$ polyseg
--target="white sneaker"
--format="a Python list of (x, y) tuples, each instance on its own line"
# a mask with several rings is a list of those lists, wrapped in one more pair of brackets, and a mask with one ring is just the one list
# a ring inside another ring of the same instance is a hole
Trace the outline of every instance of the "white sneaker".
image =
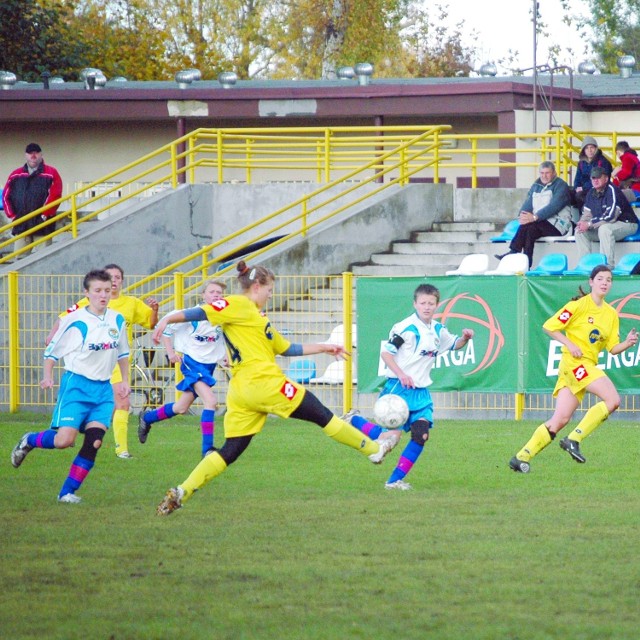
[(356, 409), (352, 409), (346, 413), (342, 415), (340, 419), (350, 424), (351, 424), (351, 418), (356, 415), (359, 415), (360, 412)]
[(130, 459), (134, 457), (127, 451), (125, 451), (118, 454), (116, 454), (118, 458), (123, 459)]
[(11, 462), (14, 467), (17, 468), (21, 465), (23, 461), (26, 456), (33, 448), (28, 444), (27, 439), (31, 432), (28, 432), (23, 435), (21, 439), (18, 443), (13, 449), (11, 455)]
[(393, 489), (405, 491), (412, 489), (412, 485), (401, 480), (397, 480), (393, 482), (389, 482), (385, 483), (385, 489)]
[(72, 493), (69, 493), (64, 495), (57, 498), (58, 503), (63, 503), (76, 504), (80, 503), (82, 499), (78, 496)]
[(170, 488), (167, 492), (161, 503), (158, 506), (156, 510), (156, 515), (162, 516), (169, 515), (174, 511), (182, 507), (182, 500), (184, 496), (184, 490), (180, 487), (175, 488)]

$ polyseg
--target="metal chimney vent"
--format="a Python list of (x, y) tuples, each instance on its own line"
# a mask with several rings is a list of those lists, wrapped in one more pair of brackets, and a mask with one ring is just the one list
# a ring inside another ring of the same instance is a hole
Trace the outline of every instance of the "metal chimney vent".
[(497, 68), (495, 64), (491, 62), (487, 62), (480, 67), (479, 73), (481, 76), (494, 77), (497, 75)]
[(595, 73), (596, 67), (594, 63), (590, 61), (584, 61), (578, 64), (578, 73), (585, 75), (591, 75)]
[(175, 80), (178, 84), (179, 88), (184, 89), (188, 88), (193, 82), (201, 80), (201, 72), (196, 69), (185, 69), (187, 70), (178, 71), (175, 75)]
[(353, 67), (349, 66), (345, 66), (337, 69), (336, 75), (338, 79), (343, 80), (350, 80), (356, 77), (356, 73)]
[(16, 84), (17, 78), (15, 74), (9, 71), (0, 71), (0, 88), (4, 90), (10, 89)]
[(359, 84), (362, 86), (368, 85), (371, 77), (373, 73), (373, 64), (366, 62), (355, 64), (354, 69), (355, 73), (358, 78)]
[(231, 88), (236, 84), (237, 80), (237, 74), (234, 72), (221, 72), (218, 76), (218, 81), (222, 86), (224, 88)]
[(630, 77), (632, 75), (635, 64), (635, 58), (630, 55), (624, 55), (619, 57), (617, 62), (621, 77), (626, 78)]

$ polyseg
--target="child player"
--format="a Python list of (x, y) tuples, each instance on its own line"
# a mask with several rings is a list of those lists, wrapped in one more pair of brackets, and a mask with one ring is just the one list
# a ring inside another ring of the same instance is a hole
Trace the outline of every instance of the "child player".
[[(225, 359), (226, 352), (222, 327), (211, 325), (208, 320), (194, 321), (187, 323), (169, 324), (161, 336), (169, 359), (173, 363), (180, 362), (180, 368), (183, 378), (175, 387), (183, 393), (176, 402), (166, 404), (156, 409), (141, 413), (139, 417), (138, 435), (140, 443), (145, 444), (152, 425), (157, 422), (169, 419), (177, 415), (186, 413), (197, 397), (201, 398), (204, 408), (201, 415), (202, 457), (214, 449), (214, 430), (215, 410), (217, 403), (216, 396), (211, 388), (217, 383), (214, 374), (218, 362)], [(223, 297), (226, 284), (213, 280), (206, 283), (203, 292), (203, 304), (210, 305)]]
[(63, 318), (44, 352), (44, 374), (40, 385), (43, 390), (54, 387), (53, 369), (56, 362), (63, 357), (65, 372), (61, 379), (57, 402), (54, 409), (50, 429), (37, 433), (26, 433), (12, 451), (11, 460), (13, 467), (19, 467), (29, 452), (35, 448), (48, 449), (63, 449), (73, 446), (79, 432), (84, 434), (83, 444), (72, 463), (69, 473), (58, 495), (58, 501), (64, 503), (79, 503), (82, 499), (75, 494), (94, 465), (96, 457), (111, 419), (114, 406), (114, 397), (110, 379), (117, 361), (122, 377), (120, 394), (129, 395), (128, 374), (128, 362), (129, 350), (124, 316), (108, 307), (111, 296), (111, 275), (103, 270), (93, 270), (85, 276), (83, 284), (88, 304)]
[(433, 402), (428, 388), (431, 384), (431, 370), (439, 353), (464, 347), (474, 334), (472, 329), (463, 329), (461, 337), (451, 334), (443, 324), (434, 320), (434, 315), (439, 304), (440, 294), (437, 288), (428, 284), (420, 284), (413, 293), (415, 313), (392, 326), (388, 342), (383, 346), (381, 356), (387, 371), (387, 380), (379, 396), (395, 394), (405, 399), (410, 411), (409, 418), (401, 429), (388, 432), (353, 411), (346, 414), (345, 419), (373, 440), (393, 439), (395, 445), (402, 435), (402, 430), (409, 433), (411, 438), (401, 455), (396, 467), (385, 484), (386, 489), (408, 490), (412, 488), (404, 479), (421, 455), (433, 424)]

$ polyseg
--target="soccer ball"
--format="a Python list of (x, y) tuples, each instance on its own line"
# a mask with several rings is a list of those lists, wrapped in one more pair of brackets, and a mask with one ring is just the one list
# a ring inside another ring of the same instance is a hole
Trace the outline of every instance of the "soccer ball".
[(409, 409), (405, 400), (400, 396), (393, 394), (387, 394), (378, 398), (374, 406), (374, 418), (376, 423), (387, 428), (398, 428), (403, 426), (409, 417)]

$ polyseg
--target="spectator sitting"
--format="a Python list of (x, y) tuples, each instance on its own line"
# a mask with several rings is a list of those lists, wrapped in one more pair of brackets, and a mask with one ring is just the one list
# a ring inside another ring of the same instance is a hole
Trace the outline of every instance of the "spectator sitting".
[(619, 141), (616, 146), (616, 154), (621, 164), (620, 166), (615, 168), (611, 175), (611, 182), (616, 186), (623, 190), (633, 190), (632, 201), (640, 196), (640, 160), (636, 151), (625, 141)]
[(607, 175), (611, 175), (613, 169), (611, 164), (598, 147), (597, 141), (591, 136), (585, 136), (581, 149), (572, 192), (572, 205), (582, 210), (587, 193), (592, 188), (591, 179), (591, 170), (596, 167), (604, 169)]
[(545, 161), (540, 164), (539, 171), (540, 177), (532, 185), (522, 206), (518, 217), (520, 225), (510, 244), (510, 251), (502, 255), (495, 255), (498, 260), (511, 253), (523, 252), (527, 255), (530, 269), (532, 265), (534, 246), (538, 238), (548, 236), (561, 236), (568, 235), (572, 230), (571, 210), (570, 203), (571, 198), (569, 187), (565, 181), (558, 177), (553, 162)]
[(612, 269), (615, 265), (615, 243), (638, 231), (638, 220), (633, 209), (619, 187), (609, 183), (609, 176), (601, 167), (595, 167), (591, 174), (592, 188), (587, 194), (581, 217), (576, 227), (576, 242), (581, 256), (591, 253), (591, 241), (600, 241), (600, 252), (606, 255), (608, 264)]

